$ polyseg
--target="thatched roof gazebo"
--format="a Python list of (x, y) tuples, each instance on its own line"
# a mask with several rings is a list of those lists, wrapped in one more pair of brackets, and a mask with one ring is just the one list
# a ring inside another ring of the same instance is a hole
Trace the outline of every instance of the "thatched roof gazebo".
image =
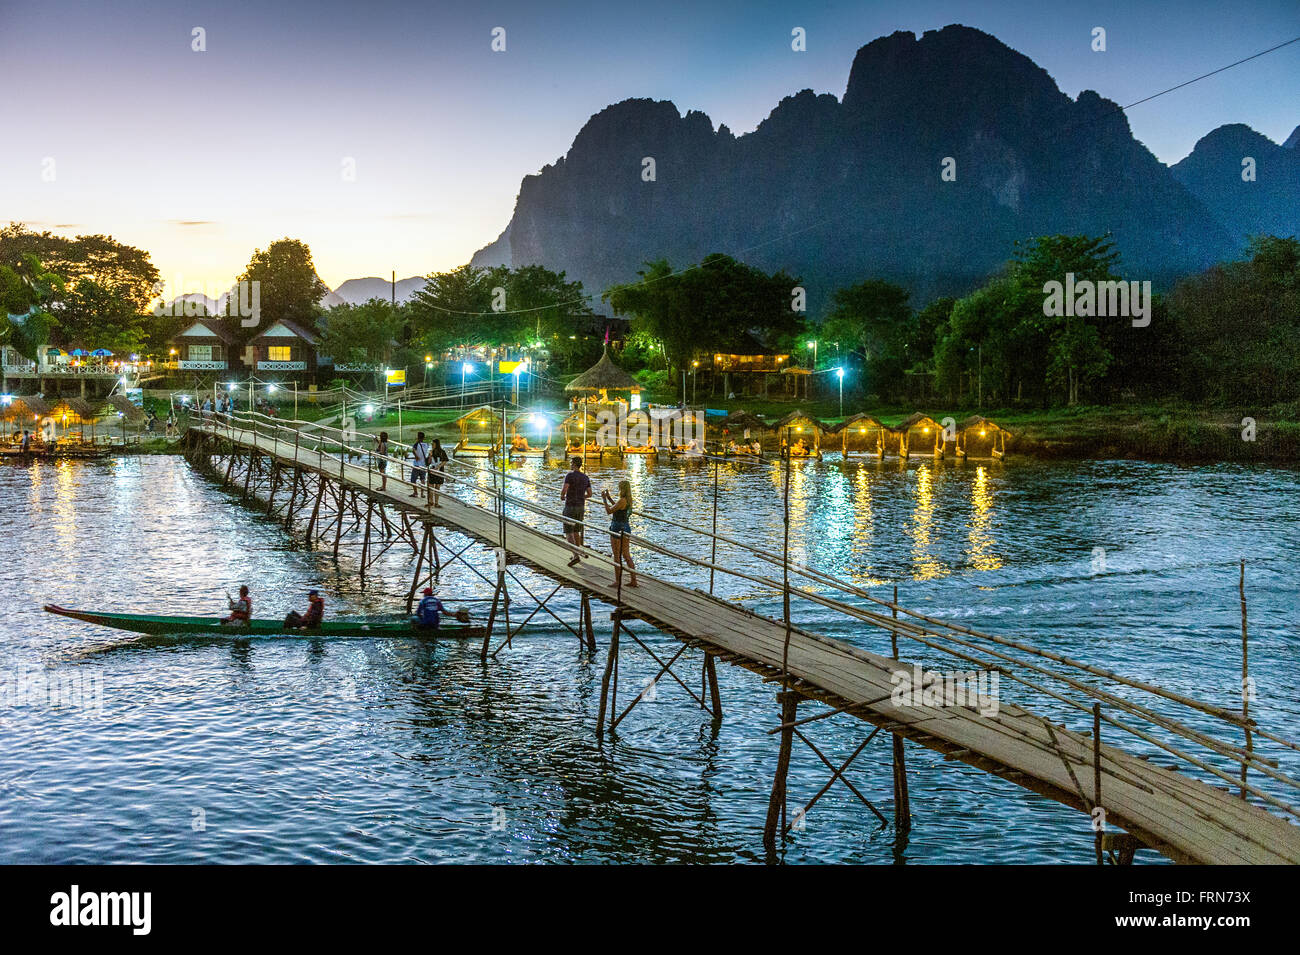
[(803, 412), (795, 411), (783, 417), (772, 426), (780, 436), (782, 457), (789, 453), (794, 457), (821, 458), (820, 439), (829, 430), (822, 422)]
[(899, 457), (907, 458), (914, 454), (930, 455), (942, 459), (944, 451), (944, 434), (942, 426), (933, 418), (923, 413), (915, 412), (893, 429), (897, 436)]
[(1006, 441), (1011, 435), (1010, 431), (987, 418), (977, 415), (973, 415), (962, 421), (957, 428), (956, 454), (960, 457), (989, 457), (997, 459), (1004, 458), (1006, 451)]
[(501, 445), (503, 428), (501, 416), (489, 405), (483, 405), (468, 411), (455, 420), (460, 432), (460, 438), (452, 451), (452, 456), (493, 456)]
[(508, 450), (509, 456), (539, 456), (544, 459), (548, 458), (555, 424), (553, 417), (549, 412), (541, 411), (518, 412), (509, 419), (510, 432)]
[(831, 434), (838, 433), (841, 438), (841, 454), (846, 458), (855, 453), (870, 454), (883, 458), (886, 450), (886, 436), (891, 430), (878, 419), (864, 412), (859, 412), (847, 418), (831, 430)]
[(561, 426), (565, 439), (566, 455), (600, 457), (606, 450), (618, 452), (616, 428), (612, 429), (615, 433), (611, 435), (609, 421), (584, 407), (571, 413), (562, 420)]
[(111, 395), (107, 400), (108, 405), (119, 415), (123, 417), (127, 423), (136, 424), (143, 422), (146, 416), (143, 410), (132, 402), (125, 395)]
[(565, 386), (565, 392), (576, 393), (596, 394), (601, 402), (609, 401), (608, 392), (613, 391), (625, 391), (631, 394), (639, 394), (642, 388), (633, 376), (612, 362), (606, 347), (600, 360), (593, 366), (576, 377)]
[(726, 416), (721, 426), (720, 449), (723, 454), (761, 457), (764, 445), (773, 445), (775, 441), (775, 434), (769, 424), (761, 417), (743, 409), (737, 409)]

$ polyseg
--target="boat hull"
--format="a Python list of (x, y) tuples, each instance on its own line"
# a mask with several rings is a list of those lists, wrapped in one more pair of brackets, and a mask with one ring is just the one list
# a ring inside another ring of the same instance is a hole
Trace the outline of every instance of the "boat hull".
[(311, 629), (286, 629), (282, 620), (255, 619), (242, 626), (223, 624), (218, 617), (190, 617), (91, 612), (46, 605), (47, 612), (110, 628), (145, 634), (174, 635), (213, 634), (239, 637), (258, 636), (327, 636), (445, 638), (483, 638), (486, 628), (451, 624), (434, 631), (415, 627), (406, 619), (379, 621), (338, 620), (326, 621), (319, 627)]

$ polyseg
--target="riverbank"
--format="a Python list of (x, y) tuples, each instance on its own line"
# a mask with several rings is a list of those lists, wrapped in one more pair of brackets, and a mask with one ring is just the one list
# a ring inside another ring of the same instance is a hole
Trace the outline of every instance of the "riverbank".
[[(1254, 418), (1253, 440), (1244, 414), (1187, 408), (1081, 406), (1076, 408), (1033, 411), (1018, 409), (906, 409), (895, 407), (874, 412), (886, 425), (897, 426), (914, 410), (923, 410), (939, 419), (951, 417), (958, 422), (977, 412), (1009, 429), (1013, 436), (1008, 443), (1008, 456), (1055, 460), (1092, 460), (1119, 459), (1192, 464), (1226, 462), (1292, 466), (1300, 464), (1300, 421), (1275, 413), (1262, 413)], [(772, 420), (795, 410), (804, 411), (831, 426), (839, 423), (838, 402), (782, 403), (739, 400), (709, 403), (716, 410), (746, 410)], [(414, 421), (404, 415), (402, 439), (409, 444), (419, 429), (429, 438), (439, 438), (449, 451), (460, 438), (455, 419), (461, 411), (426, 412)], [(182, 453), (179, 441), (156, 438), (128, 444), (127, 453), (146, 455)], [(399, 439), (395, 413), (383, 419), (364, 423), (357, 431), (368, 436), (386, 429), (394, 440)], [(827, 440), (828, 451), (835, 447), (834, 436)]]

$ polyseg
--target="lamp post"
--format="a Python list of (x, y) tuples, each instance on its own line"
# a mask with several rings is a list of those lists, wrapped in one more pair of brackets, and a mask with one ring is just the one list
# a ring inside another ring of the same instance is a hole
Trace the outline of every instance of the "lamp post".
[(809, 340), (807, 347), (814, 351), (813, 370), (816, 370), (818, 359), (818, 344), (817, 340)]
[(844, 369), (841, 367), (836, 370), (839, 385), (840, 413), (841, 420), (844, 416), (843, 395), (843, 389)]
[(466, 379), (466, 375), (474, 370), (471, 362), (462, 362), (462, 389), (460, 405), (463, 408), (465, 404)]
[(698, 372), (699, 360), (692, 360), (692, 405), (697, 404), (698, 386)]
[(431, 386), (429, 385), (432, 366), (432, 355), (425, 355), (425, 374), (424, 385), (426, 390)]

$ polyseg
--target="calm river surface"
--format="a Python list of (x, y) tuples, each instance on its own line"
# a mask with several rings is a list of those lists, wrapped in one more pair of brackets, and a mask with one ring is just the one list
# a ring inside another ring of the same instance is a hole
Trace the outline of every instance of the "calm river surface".
[[(0, 862), (718, 862), (762, 860), (761, 833), (776, 755), (774, 687), (741, 669), (719, 666), (725, 719), (717, 729), (679, 686), (665, 679), (602, 749), (593, 734), (609, 624), (605, 607), (595, 605), (600, 653), (590, 660), (559, 624), (530, 626), (495, 662), (481, 666), (477, 646), (399, 640), (138, 638), (42, 613), (42, 604), (157, 613), (224, 613), (224, 592), (250, 582), (262, 617), (304, 607), (308, 588), (324, 590), (330, 614), (381, 614), (401, 608), (413, 568), (397, 546), (385, 555), (364, 592), (356, 584), (355, 555), (301, 549), (279, 525), (251, 513), (176, 457), (0, 466), (0, 527), (6, 607), (0, 662)], [(1114, 462), (1055, 463), (849, 462), (796, 463), (790, 480), (794, 557), (887, 595), (896, 582), (904, 605), (1086, 659), (1222, 705), (1239, 706), (1240, 632), (1236, 560), (1247, 558), (1251, 671), (1259, 686), (1252, 712), (1272, 732), (1300, 738), (1300, 471)], [(1088, 818), (978, 771), (908, 746), (914, 828), (906, 847), (843, 787), (832, 787), (784, 849), (787, 862), (1090, 862)], [(596, 491), (628, 475), (640, 507), (704, 528), (711, 519), (712, 466), (631, 459), (625, 469), (593, 469)], [(782, 471), (775, 463), (720, 467), (720, 530), (780, 549)], [(888, 743), (879, 736), (849, 772), (854, 784), (892, 818)], [(883, 634), (799, 602), (797, 623), (888, 653)], [(815, 724), (814, 740), (831, 758), (847, 756), (864, 737), (863, 724), (842, 717)], [(791, 808), (811, 797), (828, 777), (810, 750), (795, 744)], [(760, 612), (779, 614), (780, 596), (740, 580), (719, 580), (719, 590)], [(440, 594), (482, 597), (490, 592), (472, 572), (455, 564), (441, 575)], [(635, 520), (636, 531), (704, 557), (708, 547), (687, 532)], [(653, 661), (640, 649), (623, 655), (620, 700), (653, 674)], [(546, 503), (557, 493), (561, 470), (528, 464), (516, 473), (547, 482)], [(701, 581), (642, 553), (648, 571)], [(1038, 707), (1082, 730), (1087, 714)], [(576, 622), (577, 599), (563, 592), (555, 609)], [(648, 644), (661, 654), (678, 644), (649, 631)], [(1300, 775), (1299, 754), (1282, 752), (1282, 769)], [(1015, 683), (1002, 682), (1002, 700), (1023, 701)], [(759, 568), (724, 548), (719, 562)], [(698, 655), (682, 671), (698, 687)]]

